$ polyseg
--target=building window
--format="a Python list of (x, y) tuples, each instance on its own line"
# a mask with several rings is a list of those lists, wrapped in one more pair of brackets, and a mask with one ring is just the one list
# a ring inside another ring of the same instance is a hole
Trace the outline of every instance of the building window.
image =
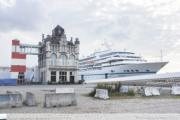
[(66, 80), (67, 76), (67, 72), (59, 72), (59, 81), (65, 82), (67, 79)]
[(71, 55), (70, 58), (70, 66), (75, 66), (75, 59), (74, 55)]
[(52, 51), (54, 48), (52, 45), (51, 47)]
[(74, 83), (74, 75), (75, 73), (74, 72), (70, 72), (70, 83)]
[(60, 65), (65, 66), (67, 65), (67, 59), (66, 55), (60, 55)]
[(65, 46), (62, 46), (62, 52), (65, 52)]
[(41, 72), (41, 81), (43, 81), (43, 72)]
[(51, 82), (56, 82), (56, 71), (51, 71)]
[(44, 54), (43, 57), (43, 66), (46, 66), (46, 54)]
[(57, 58), (56, 54), (52, 54), (51, 57), (51, 65), (55, 66), (56, 64), (56, 58)]
[(54, 46), (54, 50), (56, 50), (56, 46)]

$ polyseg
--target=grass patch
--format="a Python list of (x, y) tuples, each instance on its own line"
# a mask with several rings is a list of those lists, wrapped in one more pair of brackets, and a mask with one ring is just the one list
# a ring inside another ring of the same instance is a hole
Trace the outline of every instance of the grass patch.
[(117, 83), (104, 83), (106, 84), (98, 83), (97, 86), (87, 95), (94, 97), (95, 93), (96, 93), (96, 89), (104, 89), (108, 90), (108, 95), (111, 96), (111, 94), (119, 92), (119, 88), (122, 86), (121, 83), (121, 82)]
[(127, 94), (130, 96), (135, 96), (134, 90), (129, 90)]
[(180, 96), (172, 96), (173, 98), (180, 99)]
[(85, 96), (89, 96), (94, 97), (96, 93), (96, 89), (104, 89), (108, 90), (108, 95), (111, 99), (122, 98), (122, 99), (125, 98), (133, 98), (133, 96), (136, 97), (142, 97), (142, 94), (136, 94), (135, 95), (134, 90), (129, 90), (129, 92), (127, 93), (120, 93), (120, 91), (119, 91), (121, 86), (122, 86), (121, 82), (117, 83), (107, 83), (101, 84), (103, 83), (98, 83), (97, 85), (90, 93), (86, 94), (85, 95)]

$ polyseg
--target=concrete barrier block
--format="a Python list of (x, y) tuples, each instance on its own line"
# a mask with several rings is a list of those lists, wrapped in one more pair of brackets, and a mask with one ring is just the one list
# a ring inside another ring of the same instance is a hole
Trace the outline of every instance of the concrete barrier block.
[(127, 86), (121, 86), (120, 88), (120, 92), (123, 93), (128, 93), (129, 87)]
[(8, 108), (15, 107), (21, 107), (22, 105), (22, 95), (20, 94), (0, 94), (0, 109)]
[(143, 94), (145, 96), (149, 96), (156, 95), (160, 95), (160, 93), (159, 88), (147, 87), (145, 89), (144, 87)]
[(45, 95), (44, 107), (51, 108), (49, 107), (54, 107), (69, 106), (75, 106), (77, 105), (75, 93), (58, 93), (56, 94), (45, 94)]
[(13, 92), (11, 91), (7, 91), (6, 94), (13, 94)]
[(23, 97), (23, 92), (22, 92), (18, 90), (17, 91), (16, 89), (15, 94), (21, 94), (22, 96), (22, 102), (24, 100)]
[(143, 93), (143, 89), (147, 87), (143, 86), (134, 86), (134, 93)]
[(26, 95), (26, 99), (24, 100), (24, 104), (28, 105), (29, 106), (37, 106), (38, 105), (35, 99), (35, 95), (33, 93), (27, 92)]
[(74, 93), (74, 88), (56, 88), (55, 93)]
[(151, 89), (149, 88), (144, 88), (143, 92), (143, 96), (152, 96)]
[(174, 95), (180, 95), (180, 86), (172, 86), (172, 90), (171, 94)]
[(108, 99), (109, 98), (108, 93), (108, 91), (104, 89), (96, 89), (96, 93), (94, 97), (98, 97), (102, 99)]

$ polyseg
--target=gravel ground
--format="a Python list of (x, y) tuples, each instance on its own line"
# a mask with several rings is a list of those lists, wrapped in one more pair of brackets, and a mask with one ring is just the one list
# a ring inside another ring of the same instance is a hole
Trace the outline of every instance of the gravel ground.
[[(22, 114), (35, 114), (33, 113), (40, 114), (52, 114), (50, 113), (57, 114), (110, 114), (162, 114), (179, 114), (180, 112), (180, 99), (170, 95), (165, 95), (149, 97), (145, 97), (126, 99), (122, 98), (120, 99), (116, 99), (104, 100), (86, 96), (83, 94), (86, 94), (93, 90), (93, 88), (97, 85), (93, 84), (85, 84), (83, 85), (42, 85), (20, 86), (0, 86), (0, 94), (6, 93), (7, 89), (9, 91), (13, 91), (18, 90), (23, 92), (23, 96), (25, 99), (26, 92), (31, 92), (35, 94), (36, 100), (38, 102), (38, 106), (30, 107), (24, 105), (20, 108), (16, 108), (0, 109), (1, 114), (5, 113), (10, 114), (17, 114), (15, 115)], [(54, 89), (59, 87), (60, 88), (74, 88), (75, 90), (77, 102), (77, 106), (58, 107), (52, 108), (45, 108), (43, 107), (44, 99), (44, 94), (49, 93), (53, 93)], [(172, 88), (163, 88), (162, 92), (169, 94), (171, 89)]]

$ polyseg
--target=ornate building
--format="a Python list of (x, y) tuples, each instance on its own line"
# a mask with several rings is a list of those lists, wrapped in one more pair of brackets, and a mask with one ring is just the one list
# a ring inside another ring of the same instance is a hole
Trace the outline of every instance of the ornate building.
[(42, 36), (42, 42), (39, 43), (39, 46), (40, 44), (42, 49), (41, 53), (43, 54), (38, 55), (39, 76), (40, 80), (40, 81), (45, 82), (51, 81), (52, 82), (62, 82), (60, 83), (69, 82), (71, 83), (78, 82), (78, 69), (79, 51), (79, 47), (80, 43), (77, 37), (73, 43), (73, 41), (72, 37), (70, 41), (67, 41), (65, 31), (61, 26), (57, 25), (52, 31), (52, 36), (48, 35), (47, 34), (47, 38), (44, 38), (44, 33)]

